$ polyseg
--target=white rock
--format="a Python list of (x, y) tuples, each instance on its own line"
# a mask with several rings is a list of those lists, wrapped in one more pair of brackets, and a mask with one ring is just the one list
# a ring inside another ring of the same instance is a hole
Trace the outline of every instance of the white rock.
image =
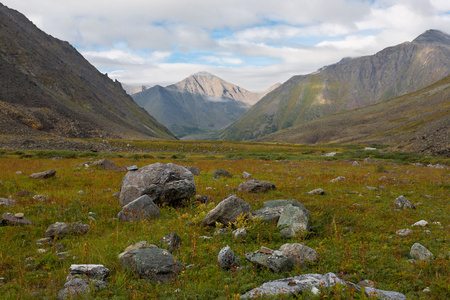
[(427, 225), (428, 223), (428, 222), (424, 220), (421, 220), (417, 222), (412, 225), (413, 226), (419, 226), (423, 227)]

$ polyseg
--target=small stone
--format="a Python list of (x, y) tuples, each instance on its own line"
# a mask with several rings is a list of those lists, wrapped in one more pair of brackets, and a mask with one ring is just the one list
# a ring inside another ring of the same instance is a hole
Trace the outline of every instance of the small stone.
[(229, 233), (229, 229), (225, 228), (220, 228), (222, 229), (219, 229), (214, 232), (214, 236), (221, 235), (227, 235)]
[(48, 251), (45, 249), (40, 248), (42, 249), (37, 249), (37, 253), (45, 253)]
[(172, 232), (163, 237), (160, 241), (163, 249), (164, 247), (162, 246), (166, 246), (167, 250), (171, 253), (173, 253), (175, 251), (180, 249), (182, 243), (182, 239), (181, 238), (176, 232)]
[(244, 239), (246, 237), (247, 233), (247, 232), (245, 228), (239, 228), (235, 230), (231, 233), (233, 234), (235, 239)]
[(24, 217), (24, 213), (17, 213), (16, 212), (15, 217), (19, 219), (23, 219)]
[(45, 179), (50, 178), (55, 176), (56, 172), (56, 170), (47, 170), (49, 171), (40, 172), (31, 174), (29, 177), (29, 178), (34, 179)]
[(333, 183), (339, 182), (346, 181), (346, 178), (343, 176), (338, 176), (338, 177), (331, 180), (330, 182)]
[(428, 223), (428, 222), (424, 220), (421, 220), (417, 222), (412, 225), (413, 226), (419, 226), (423, 227), (427, 225)]
[(218, 169), (214, 171), (212, 175), (213, 175), (214, 178), (226, 177), (231, 178), (232, 176), (233, 175), (229, 172), (225, 170), (221, 169)]
[(244, 179), (248, 179), (252, 177), (253, 176), (249, 173), (244, 171), (242, 175), (242, 176)]
[(397, 197), (394, 202), (394, 205), (397, 207), (405, 209), (414, 209), (416, 208), (407, 198), (402, 195), (402, 196)]
[(36, 244), (39, 245), (47, 245), (51, 246), (52, 244), (52, 238), (48, 237), (44, 238), (42, 238), (36, 241)]
[(429, 250), (419, 243), (414, 243), (412, 247), (411, 246), (410, 254), (414, 259), (421, 260), (425, 260), (427, 261), (433, 258), (433, 253), (429, 251)]
[(9, 206), (13, 206), (15, 201), (16, 200), (5, 198), (0, 198), (0, 205)]
[(321, 188), (317, 188), (319, 189), (310, 190), (312, 191), (307, 192), (307, 194), (314, 195), (324, 195), (325, 193), (323, 189)]
[(413, 232), (411, 229), (403, 229), (396, 231), (396, 233), (394, 234), (405, 237), (410, 235), (414, 233)]
[(135, 171), (139, 169), (138, 166), (134, 165), (127, 167), (127, 170), (130, 171)]
[(427, 292), (431, 292), (431, 289), (428, 287), (427, 287), (421, 292), (429, 293)]
[(17, 176), (18, 175), (22, 175), (23, 174), (22, 171), (16, 171)]
[(83, 190), (79, 190), (78, 193), (80, 195), (84, 195), (84, 191)]
[(236, 268), (238, 265), (238, 261), (236, 257), (229, 246), (226, 246), (220, 250), (217, 261), (219, 266), (220, 267), (225, 270), (230, 270), (228, 269)]
[(187, 169), (195, 176), (199, 176), (200, 174), (200, 169), (198, 167), (194, 166), (189, 166), (185, 168)]

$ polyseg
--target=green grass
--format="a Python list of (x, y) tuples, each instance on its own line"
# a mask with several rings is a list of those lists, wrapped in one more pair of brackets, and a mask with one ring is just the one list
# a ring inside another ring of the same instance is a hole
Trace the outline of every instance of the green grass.
[[(136, 148), (149, 150), (138, 153), (104, 153), (61, 151), (0, 151), (0, 197), (13, 197), (18, 203), (13, 207), (0, 206), (0, 212), (23, 213), (37, 225), (29, 227), (0, 227), (0, 285), (1, 299), (54, 299), (64, 282), (72, 263), (88, 263), (103, 264), (111, 270), (108, 289), (91, 293), (88, 299), (236, 299), (241, 294), (269, 280), (309, 273), (322, 273), (333, 272), (354, 283), (364, 279), (375, 280), (379, 289), (402, 292), (410, 299), (442, 299), (450, 297), (450, 210), (448, 204), (450, 188), (449, 170), (410, 165), (415, 162), (449, 164), (448, 159), (407, 154), (364, 151), (362, 146), (325, 145), (313, 146), (281, 144), (233, 143), (229, 142), (131, 141)], [(105, 157), (122, 167), (136, 164), (140, 167), (157, 162), (197, 166), (202, 172), (195, 179), (198, 194), (211, 196), (215, 203), (207, 205), (196, 203), (193, 198), (184, 208), (161, 207), (160, 218), (136, 223), (122, 223), (115, 219), (121, 208), (112, 193), (119, 191), (124, 172), (105, 171), (97, 167), (84, 168), (81, 163)], [(287, 240), (283, 239), (275, 225), (241, 219), (234, 225), (247, 227), (248, 235), (244, 240), (236, 241), (230, 236), (213, 236), (214, 231), (201, 226), (202, 219), (215, 205), (230, 193), (234, 193), (252, 205), (252, 211), (260, 208), (264, 201), (279, 199), (298, 199), (311, 213), (315, 233)], [(184, 270), (170, 283), (158, 284), (139, 279), (122, 270), (117, 256), (129, 245), (144, 240), (157, 245), (162, 237), (175, 230), (183, 241), (180, 251), (175, 254), (176, 259), (194, 267)], [(316, 250), (320, 258), (318, 262), (280, 274), (256, 268), (244, 259), (245, 253), (256, 250), (263, 246), (275, 249), (288, 242), (300, 242)], [(83, 222), (91, 225), (90, 231), (84, 236), (69, 236), (61, 240), (68, 252), (66, 260), (60, 261), (51, 247), (46, 254), (38, 254), (36, 240), (43, 237), (47, 227), (54, 222)], [(233, 189), (246, 180), (241, 177), (243, 171), (250, 172), (255, 179), (272, 181), (278, 189), (261, 195), (237, 192)], [(297, 297), (304, 299), (366, 299), (362, 295), (340, 287), (322, 289), (319, 296), (306, 293)], [(241, 271), (222, 271), (217, 265), (217, 254), (227, 244), (240, 259)], [(409, 249), (415, 242), (419, 242), (433, 252), (436, 259), (427, 263), (409, 263)], [(444, 229), (432, 223), (425, 228), (415, 228), (412, 236), (401, 238), (394, 233), (422, 219), (432, 222), (440, 222)], [(416, 210), (394, 210), (393, 201), (401, 194), (414, 203), (421, 203)], [(57, 170), (56, 177), (45, 180), (32, 180), (27, 177), (32, 173), (50, 169)], [(50, 200), (38, 200), (31, 197), (17, 198), (18, 191), (28, 191), (49, 196)], [(214, 180), (212, 174), (215, 169), (224, 169), (233, 173), (233, 177)], [(327, 193), (322, 196), (312, 196), (305, 193), (320, 186)], [(329, 181), (339, 176), (346, 176), (346, 181), (335, 183)], [(364, 190), (365, 186), (377, 187), (381, 185), (386, 188), (372, 191)], [(33, 257), (33, 267), (26, 267), (26, 261)], [(363, 163), (364, 157), (372, 157), (373, 163)], [(333, 157), (323, 157), (328, 152), (339, 152)], [(89, 220), (89, 212), (94, 212), (96, 221)], [(427, 285), (432, 291), (427, 294), (421, 292)], [(359, 160), (359, 168), (352, 165), (352, 160)], [(211, 240), (200, 239), (202, 235), (212, 236)], [(388, 181), (378, 181), (381, 176), (389, 177)], [(64, 158), (55, 161), (53, 157)]]

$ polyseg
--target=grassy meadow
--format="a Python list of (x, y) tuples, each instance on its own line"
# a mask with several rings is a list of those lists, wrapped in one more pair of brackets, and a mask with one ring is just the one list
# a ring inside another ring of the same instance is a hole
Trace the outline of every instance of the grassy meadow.
[[(373, 280), (379, 289), (401, 292), (411, 299), (450, 299), (450, 173), (448, 169), (432, 168), (426, 164), (450, 165), (449, 159), (379, 151), (366, 151), (363, 146), (322, 145), (318, 146), (221, 142), (147, 141), (129, 141), (130, 153), (106, 153), (59, 151), (0, 151), (0, 198), (12, 197), (17, 203), (11, 207), (0, 206), (0, 212), (22, 213), (36, 225), (19, 227), (7, 226), (0, 227), (0, 299), (54, 299), (64, 284), (71, 264), (102, 264), (111, 270), (106, 290), (89, 294), (88, 299), (238, 299), (239, 295), (270, 280), (310, 273), (334, 272), (344, 279), (356, 283), (364, 279)], [(140, 167), (157, 162), (199, 167), (202, 175), (194, 177), (198, 194), (211, 196), (215, 202), (207, 205), (198, 203), (193, 199), (180, 208), (162, 207), (159, 218), (135, 223), (123, 223), (116, 219), (121, 208), (114, 193), (119, 191), (124, 172), (104, 170), (98, 167), (85, 167), (83, 163), (105, 158), (121, 166), (136, 165)], [(215, 229), (202, 228), (202, 219), (219, 202), (232, 192), (251, 204), (253, 210), (259, 209), (265, 201), (279, 199), (298, 199), (311, 213), (312, 232), (290, 239), (283, 239), (275, 225), (242, 218), (232, 226), (247, 228), (247, 238), (236, 241), (231, 234), (214, 236)], [(117, 256), (128, 246), (144, 240), (160, 246), (159, 239), (171, 232), (176, 232), (182, 239), (181, 249), (173, 255), (187, 267), (171, 283), (160, 284), (141, 280), (124, 271)], [(243, 257), (245, 253), (258, 250), (263, 246), (276, 250), (283, 244), (299, 242), (314, 249), (319, 253), (319, 262), (278, 274), (254, 266)], [(59, 250), (48, 246), (46, 253), (37, 253), (36, 240), (44, 237), (46, 228), (56, 222), (79, 222), (89, 224), (91, 228), (86, 235), (65, 237), (59, 240), (67, 250)], [(236, 192), (235, 188), (244, 181), (242, 174), (245, 170), (255, 178), (275, 183), (277, 190), (262, 194)], [(367, 299), (363, 294), (339, 286), (321, 290), (319, 296), (308, 293), (294, 297), (301, 299)], [(217, 254), (227, 244), (239, 258), (240, 270), (224, 271), (217, 266)], [(408, 262), (410, 247), (417, 241), (433, 252), (435, 259), (429, 262)], [(400, 210), (393, 207), (394, 199), (403, 194), (411, 203), (418, 204), (416, 210)], [(29, 179), (29, 174), (54, 169), (58, 172), (54, 178), (37, 180)], [(213, 179), (212, 174), (215, 169), (224, 169), (234, 174), (232, 178)], [(403, 228), (413, 229), (414, 234), (401, 238), (394, 232)], [(21, 191), (30, 191), (37, 195), (48, 195), (49, 199), (33, 199), (33, 195), (19, 196)], [(430, 223), (425, 228), (410, 227), (414, 223), (423, 219)], [(305, 193), (321, 187), (327, 194), (314, 196)], [(343, 175), (347, 180), (333, 183), (329, 180)], [(55, 254), (62, 251), (68, 252), (63, 261)], [(322, 156), (330, 152), (338, 152), (334, 157)], [(422, 292), (428, 286), (432, 292)], [(366, 186), (378, 188), (367, 191)], [(373, 162), (363, 161), (369, 156)], [(110, 140), (111, 144), (124, 142)], [(279, 299), (290, 299), (287, 295)]]

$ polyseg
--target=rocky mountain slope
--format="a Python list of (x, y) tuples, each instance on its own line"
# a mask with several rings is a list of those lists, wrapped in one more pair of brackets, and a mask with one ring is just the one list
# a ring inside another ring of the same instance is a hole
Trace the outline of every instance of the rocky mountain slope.
[(77, 52), (69, 43), (58, 40), (40, 30), (23, 15), (0, 4), (0, 134), (15, 135), (53, 135), (67, 137), (91, 138), (96, 137), (123, 138), (158, 138), (175, 139), (172, 133), (136, 104), (131, 97), (126, 94), (118, 81), (114, 82), (96, 69)]
[(346, 59), (334, 65), (325, 67), (312, 74), (293, 77), (273, 92), (269, 94), (248, 110), (245, 114), (222, 133), (221, 138), (227, 140), (250, 140), (260, 137), (331, 114), (342, 112), (381, 102), (425, 87), (450, 74), (450, 36), (436, 30), (428, 30), (413, 41), (387, 48), (374, 55), (351, 59)]
[(327, 116), (274, 133), (258, 139), (258, 141), (296, 143), (306, 143), (310, 144), (335, 142), (340, 143), (388, 144), (393, 145), (392, 149), (397, 150), (450, 157), (450, 75), (432, 85), (412, 93), (379, 103), (350, 111)]
[(227, 82), (209, 73), (201, 72), (190, 76), (178, 83), (164, 87), (159, 85), (133, 95), (133, 99), (142, 107), (153, 114), (157, 120), (169, 128), (177, 137), (187, 139), (197, 139), (208, 138), (214, 132), (227, 126), (236, 120), (245, 113), (249, 106), (257, 101), (271, 89), (263, 93), (252, 93), (233, 84)]

